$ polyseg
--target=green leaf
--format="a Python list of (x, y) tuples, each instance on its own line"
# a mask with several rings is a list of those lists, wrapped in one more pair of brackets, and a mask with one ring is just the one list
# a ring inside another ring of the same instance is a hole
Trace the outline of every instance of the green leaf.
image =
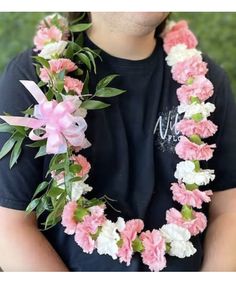
[(106, 87), (112, 80), (118, 76), (120, 75), (114, 74), (107, 76), (100, 80), (97, 85), (96, 88), (97, 91), (98, 89)]
[(82, 168), (79, 164), (73, 164), (69, 166), (69, 171), (74, 174), (76, 174), (80, 172)]
[(75, 43), (76, 43), (80, 46), (83, 46), (84, 41), (84, 37), (83, 33), (80, 33), (78, 37), (76, 38)]
[[(33, 63), (35, 64), (33, 64), (35, 67), (35, 69), (38, 77), (40, 77), (40, 71), (41, 65)], [(30, 56), (33, 58), (34, 58), (34, 56)]]
[(48, 196), (54, 198), (52, 197), (57, 197), (63, 193), (64, 191), (65, 190), (58, 187), (53, 187), (51, 188), (50, 189), (47, 194)]
[(33, 59), (34, 57), (36, 61), (40, 63), (40, 64), (48, 69), (50, 68), (49, 62), (44, 58), (39, 56), (33, 56)]
[(60, 218), (55, 215), (55, 211), (52, 211), (47, 217), (45, 223), (41, 223), (44, 225), (44, 230), (46, 230), (52, 228), (54, 226), (59, 222)]
[(36, 217), (39, 218), (39, 217), (45, 210), (44, 206), (42, 201), (40, 200), (39, 204), (37, 206), (35, 211), (36, 213)]
[(47, 83), (47, 82), (40, 81), (37, 85), (39, 86), (37, 87), (41, 87), (40, 88), (48, 84)]
[[(49, 167), (49, 172), (53, 170), (53, 168), (55, 168), (54, 166), (60, 163), (62, 163), (63, 164), (66, 157), (66, 154), (64, 153), (62, 154), (57, 154), (52, 157), (49, 164), (48, 169)], [(64, 160), (63, 161), (63, 162), (60, 161)]]
[(85, 109), (90, 110), (101, 109), (106, 108), (110, 106), (111, 105), (100, 101), (94, 100), (87, 100), (83, 102), (82, 103), (80, 107), (85, 108)]
[(4, 132), (13, 133), (14, 131), (14, 127), (6, 123), (2, 123), (1, 125), (0, 123), (0, 132)]
[(60, 80), (63, 80), (64, 81), (65, 74), (65, 70), (62, 71), (58, 73), (60, 74), (57, 74), (57, 78)]
[(49, 183), (47, 181), (43, 181), (45, 182), (40, 183), (36, 189), (34, 194), (32, 198), (35, 198), (36, 194), (37, 195), (41, 192), (46, 189)]
[(81, 16), (72, 21), (71, 20), (71, 25), (73, 25), (82, 20), (86, 14), (86, 12), (83, 12)]
[(88, 94), (89, 92), (88, 83), (89, 85), (89, 73), (90, 72), (86, 71), (86, 76), (84, 82), (83, 89), (82, 90), (82, 94)]
[(125, 90), (123, 90), (115, 88), (107, 87), (106, 87), (98, 89), (95, 93), (95, 96), (100, 97), (111, 97), (119, 95), (125, 92)]
[(102, 59), (100, 55), (101, 51), (101, 49), (93, 49), (95, 50), (88, 48), (90, 47), (84, 47), (83, 49), (84, 51), (88, 51), (93, 54), (94, 59), (95, 58), (99, 57), (99, 58), (102, 62)]
[(85, 64), (89, 70), (91, 70), (91, 66), (90, 59), (87, 57), (88, 56), (83, 53), (76, 53), (76, 57), (77, 55), (78, 57), (79, 58), (81, 62)]
[(21, 111), (23, 114), (32, 116), (34, 112), (34, 108), (31, 106), (26, 109), (27, 110)]
[(71, 44), (68, 44), (68, 46), (66, 50), (65, 51), (65, 57), (72, 60), (73, 59), (74, 51), (74, 50)]
[(41, 140), (31, 143), (32, 144), (28, 144), (25, 146), (35, 148), (40, 147), (44, 145), (46, 145), (46, 139), (42, 140)]
[(67, 181), (71, 182), (77, 182), (81, 180), (82, 180), (82, 178), (78, 176), (77, 177), (73, 177)]
[(21, 134), (17, 136), (21, 137), (26, 137), (27, 136), (26, 132), (25, 127), (21, 126), (14, 126), (15, 129), (18, 134)]
[(52, 100), (54, 96), (54, 92), (50, 89), (49, 89), (46, 94), (45, 94), (48, 100), (51, 101)]
[(57, 201), (53, 210), (48, 216), (45, 223), (41, 223), (45, 225), (45, 229), (48, 229), (52, 227), (58, 223), (60, 221), (62, 212), (64, 207), (66, 203), (66, 194), (65, 189), (63, 193), (62, 193)]
[(41, 199), (42, 204), (45, 210), (50, 211), (53, 209), (52, 202), (50, 197), (46, 195), (44, 195)]
[(0, 152), (0, 159), (1, 159), (10, 152), (16, 142), (15, 138), (12, 135), (6, 142), (3, 146)]
[(40, 147), (38, 152), (35, 157), (36, 158), (46, 155), (47, 155), (46, 150), (46, 145), (44, 145)]
[(56, 87), (59, 93), (61, 93), (64, 87), (64, 80), (57, 80), (56, 85)]
[(21, 147), (24, 140), (24, 137), (20, 138), (19, 138), (16, 143), (12, 151), (10, 159), (10, 170), (14, 165), (15, 164), (16, 164), (22, 150), (22, 147)]
[(92, 63), (94, 71), (95, 75), (96, 73), (96, 65), (93, 54), (91, 52), (87, 51), (86, 50), (86, 54), (87, 54), (89, 58)]
[(80, 68), (78, 68), (75, 72), (76, 77), (77, 76), (79, 76), (83, 75), (84, 71)]
[(40, 202), (40, 198), (36, 198), (32, 200), (28, 206), (27, 205), (26, 212), (28, 213), (32, 212), (37, 206)]
[(73, 25), (69, 27), (70, 31), (75, 32), (80, 32), (84, 31), (88, 29), (92, 26), (92, 23), (83, 23), (79, 24)]
[(60, 170), (65, 168), (65, 162), (61, 162), (59, 163), (55, 163), (50, 167), (50, 171), (52, 171), (57, 170), (55, 171)]

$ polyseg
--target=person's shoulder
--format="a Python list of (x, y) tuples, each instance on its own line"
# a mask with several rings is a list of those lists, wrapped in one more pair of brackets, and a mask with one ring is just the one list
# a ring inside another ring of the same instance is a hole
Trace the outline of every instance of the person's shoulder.
[(0, 77), (0, 101), (1, 99), (0, 108), (0, 112), (1, 114), (5, 112), (10, 113), (16, 115), (20, 115), (21, 111), (25, 109), (35, 102), (35, 99), (29, 93), (26, 89), (20, 82), (22, 80), (28, 80), (35, 81), (37, 84), (39, 81), (34, 64), (33, 58), (34, 52), (32, 49), (28, 49), (18, 54), (8, 63)]
[(33, 56), (35, 56), (35, 53), (32, 48), (29, 48), (19, 53), (9, 62), (5, 68), (1, 78), (4, 78), (4, 76), (11, 77), (13, 77), (21, 79), (38, 81), (38, 76), (37, 78), (36, 70), (34, 64)]

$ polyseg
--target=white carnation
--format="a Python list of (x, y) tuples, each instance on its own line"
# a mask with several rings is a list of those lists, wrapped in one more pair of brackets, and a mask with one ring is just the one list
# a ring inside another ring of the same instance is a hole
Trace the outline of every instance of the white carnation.
[(58, 42), (50, 43), (44, 46), (44, 47), (40, 53), (39, 52), (39, 56), (40, 56), (46, 59), (52, 59), (55, 55), (60, 56), (64, 51), (67, 45), (67, 42), (65, 41), (60, 41)]
[(167, 64), (170, 66), (172, 66), (179, 62), (181, 62), (185, 60), (194, 56), (198, 56), (201, 57), (201, 52), (194, 48), (190, 49), (189, 50), (185, 44), (177, 44), (171, 48), (169, 53), (167, 57), (166, 58)]
[(102, 227), (102, 229), (96, 241), (97, 252), (101, 255), (105, 254), (110, 255), (113, 259), (117, 259), (118, 248), (117, 243), (120, 239), (120, 237), (116, 230), (121, 231), (125, 228), (125, 223), (124, 219), (119, 217), (116, 223), (114, 223), (108, 219)]
[(207, 118), (211, 113), (215, 111), (215, 105), (209, 102), (205, 103), (204, 102), (200, 103), (184, 104), (180, 104), (178, 107), (178, 113), (180, 114), (184, 113), (184, 118), (186, 118), (188, 119), (192, 117), (192, 115), (200, 113), (201, 115), (202, 113), (203, 118)]
[(214, 172), (214, 170), (204, 169), (206, 170), (201, 170), (198, 172), (195, 171), (195, 166), (193, 162), (191, 161), (182, 161), (177, 164), (176, 169), (174, 176), (179, 180), (182, 180), (184, 183), (191, 184), (195, 183), (196, 184), (199, 186), (206, 185), (211, 181), (213, 181), (215, 177)]
[(92, 189), (92, 187), (85, 183), (84, 182), (83, 180), (75, 182), (72, 183), (71, 198), (72, 201), (76, 201), (84, 194), (91, 191)]
[(163, 225), (160, 231), (166, 242), (170, 244), (170, 251), (168, 252), (171, 256), (175, 256), (181, 258), (188, 257), (192, 255), (197, 251), (189, 240), (191, 236), (190, 232), (186, 229), (175, 224), (165, 224), (167, 225)]
[(190, 232), (186, 229), (175, 224), (164, 224), (160, 230), (160, 231), (162, 235), (165, 239), (167, 242), (176, 241), (188, 241), (191, 237), (191, 236)]
[(190, 241), (175, 241), (171, 242), (171, 248), (169, 253), (171, 256), (175, 256), (179, 258), (183, 258), (193, 256), (191, 255), (195, 254), (196, 250), (193, 245)]

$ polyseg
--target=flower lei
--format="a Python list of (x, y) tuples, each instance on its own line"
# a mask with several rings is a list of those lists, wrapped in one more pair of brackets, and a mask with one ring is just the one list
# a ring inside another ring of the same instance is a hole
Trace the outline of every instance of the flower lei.
[[(164, 49), (167, 54), (166, 61), (171, 68), (172, 78), (181, 85), (177, 90), (177, 96), (179, 101), (178, 112), (184, 115), (182, 120), (177, 123), (176, 128), (182, 135), (176, 147), (176, 153), (184, 161), (178, 162), (174, 176), (179, 181), (172, 184), (170, 188), (173, 194), (173, 200), (183, 205), (181, 211), (171, 207), (166, 213), (166, 223), (161, 228), (143, 232), (144, 224), (141, 219), (134, 219), (125, 222), (120, 216), (115, 223), (109, 220), (105, 214), (106, 204), (109, 200), (104, 197), (100, 198), (87, 199), (84, 195), (93, 189), (86, 182), (91, 166), (85, 157), (77, 153), (82, 149), (86, 148), (91, 145), (85, 136), (87, 125), (85, 119), (88, 110), (105, 108), (110, 105), (94, 98), (99, 97), (109, 97), (121, 94), (125, 91), (108, 86), (117, 75), (110, 75), (101, 80), (97, 85), (95, 94), (90, 94), (88, 89), (89, 73), (92, 69), (96, 72), (95, 58), (100, 57), (97, 51), (83, 46), (83, 32), (90, 27), (90, 23), (79, 23), (83, 16), (71, 25), (60, 14), (53, 14), (45, 18), (39, 25), (34, 41), (38, 55), (34, 57), (36, 62), (36, 70), (41, 80), (38, 85), (32, 81), (20, 81), (36, 100), (38, 104), (30, 107), (24, 111), (25, 117), (0, 116), (7, 123), (1, 124), (0, 130), (11, 133), (11, 137), (3, 147), (0, 153), (0, 159), (11, 151), (10, 168), (16, 163), (21, 151), (23, 140), (27, 137), (34, 141), (30, 146), (39, 148), (36, 158), (47, 154), (53, 154), (47, 175), (52, 177), (49, 181), (44, 181), (37, 187), (31, 202), (27, 208), (27, 212), (35, 211), (38, 218), (46, 210), (48, 215), (44, 224), (46, 229), (56, 225), (60, 220), (68, 235), (74, 235), (74, 239), (84, 252), (90, 254), (96, 249), (99, 254), (106, 254), (129, 265), (135, 251), (140, 253), (144, 264), (148, 265), (151, 271), (160, 271), (166, 267), (166, 254), (181, 258), (188, 257), (194, 254), (196, 250), (190, 241), (191, 236), (195, 236), (205, 229), (207, 222), (205, 215), (193, 209), (201, 209), (203, 202), (209, 202), (212, 191), (200, 191), (199, 186), (205, 185), (214, 179), (214, 170), (203, 170), (200, 166), (200, 161), (209, 160), (212, 156), (215, 145), (209, 145), (203, 142), (201, 138), (207, 138), (215, 134), (218, 127), (206, 118), (216, 109), (214, 105), (206, 101), (213, 93), (213, 85), (205, 76), (208, 70), (207, 65), (202, 59), (201, 52), (196, 49), (197, 40), (184, 20), (177, 23), (170, 22), (163, 33)], [(43, 87), (48, 90), (44, 92), (39, 87)], [(74, 38), (76, 32), (80, 34)]]

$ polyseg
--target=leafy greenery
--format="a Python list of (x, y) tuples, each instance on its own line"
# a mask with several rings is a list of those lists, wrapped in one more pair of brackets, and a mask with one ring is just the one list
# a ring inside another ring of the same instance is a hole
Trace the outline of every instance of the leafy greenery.
[[(233, 90), (236, 95), (236, 71), (234, 58), (236, 57), (236, 47), (235, 26), (236, 14), (231, 12), (225, 13), (209, 12), (201, 13), (197, 12), (193, 13), (181, 13), (172, 13), (171, 18), (176, 20), (185, 18), (189, 22), (191, 29), (195, 32), (199, 39), (200, 49), (207, 54), (226, 70), (231, 80)], [(0, 22), (0, 37), (5, 40), (0, 40), (0, 48), (1, 52), (0, 59), (0, 74), (6, 65), (15, 55), (29, 47), (32, 47), (32, 40), (37, 24), (46, 14), (40, 12), (26, 13), (12, 12), (10, 13), (1, 13)], [(7, 43), (7, 49), (6, 46), (6, 41)]]

